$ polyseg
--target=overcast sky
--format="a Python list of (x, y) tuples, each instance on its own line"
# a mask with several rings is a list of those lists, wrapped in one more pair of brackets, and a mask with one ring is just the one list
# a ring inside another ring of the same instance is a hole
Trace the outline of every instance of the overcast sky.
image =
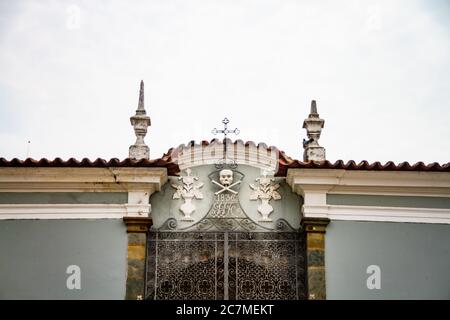
[[(128, 118), (136, 111), (140, 79), (145, 81), (145, 105), (152, 122), (146, 140), (153, 158), (159, 157), (171, 147), (194, 140), (198, 141), (214, 139), (211, 131), (226, 115), (231, 121), (230, 128), (238, 127), (242, 133), (236, 138), (274, 145), (292, 157), (302, 159), (302, 140), (306, 136), (301, 124), (309, 112), (310, 100), (316, 99), (320, 116), (326, 120), (320, 143), (326, 148), (328, 160), (410, 161), (450, 162), (450, 1), (391, 1), (281, 1), (277, 0), (233, 1), (167, 1), (20, 1), (0, 0), (0, 157), (37, 158), (127, 158), (129, 145), (136, 140)], [(32, 141), (27, 152), (27, 140)]]

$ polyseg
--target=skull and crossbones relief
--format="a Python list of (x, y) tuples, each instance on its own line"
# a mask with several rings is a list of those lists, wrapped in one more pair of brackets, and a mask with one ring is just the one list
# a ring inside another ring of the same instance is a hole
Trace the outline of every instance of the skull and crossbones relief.
[(228, 169), (224, 169), (219, 172), (219, 182), (212, 180), (212, 184), (213, 183), (222, 188), (214, 194), (217, 195), (223, 192), (228, 191), (234, 194), (235, 194), (239, 193), (237, 191), (230, 189), (233, 187), (241, 183), (241, 181), (240, 180), (233, 183), (234, 178), (233, 171)]
[(233, 174), (232, 170), (226, 169), (222, 170), (221, 170), (219, 174), (219, 179), (220, 183), (224, 186), (229, 186), (233, 181)]

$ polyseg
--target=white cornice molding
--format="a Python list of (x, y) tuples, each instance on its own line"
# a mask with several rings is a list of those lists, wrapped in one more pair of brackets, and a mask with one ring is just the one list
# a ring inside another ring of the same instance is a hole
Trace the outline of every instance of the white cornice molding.
[(450, 173), (444, 172), (409, 172), (387, 171), (353, 171), (326, 169), (289, 169), (287, 175), (287, 182), (296, 193), (303, 196), (302, 216), (306, 218), (327, 218), (333, 220), (374, 221), (397, 222), (434, 223), (450, 223), (450, 209), (417, 208), (335, 205), (326, 205), (327, 194), (359, 194), (389, 196), (395, 196), (450, 197)]
[(128, 204), (0, 204), (0, 220), (9, 219), (99, 219), (122, 218), (126, 216), (139, 217), (148, 217), (150, 213), (149, 197), (153, 192), (161, 190), (162, 185), (167, 182), (167, 170), (163, 168), (62, 168), (55, 167), (49, 168), (40, 168), (29, 167), (25, 168), (0, 168), (0, 192), (128, 192)]
[(0, 204), (0, 220), (5, 220), (12, 219), (16, 220), (21, 219), (120, 219), (126, 216), (143, 217), (149, 216), (152, 207), (148, 204), (138, 205), (140, 204)]
[(410, 195), (433, 196), (450, 196), (450, 172), (416, 172), (412, 171), (408, 172), (396, 171), (355, 171), (339, 169), (288, 169), (287, 176), (287, 182), (292, 187), (293, 191), (299, 194), (303, 194), (305, 190), (321, 190), (327, 193), (344, 193), (384, 195)]
[(364, 221), (393, 222), (425, 223), (446, 224), (450, 224), (450, 209), (420, 208), (392, 207), (360, 206), (336, 205), (304, 205), (302, 209), (303, 217), (312, 218), (327, 218), (331, 220)]
[(56, 167), (49, 168), (39, 167), (22, 167), (14, 168), (4, 167), (0, 169), (0, 192), (35, 192), (39, 191), (54, 192), (116, 192), (145, 191), (151, 194), (155, 191), (159, 191), (164, 183), (167, 181), (167, 168), (74, 168), (66, 167), (62, 168)]

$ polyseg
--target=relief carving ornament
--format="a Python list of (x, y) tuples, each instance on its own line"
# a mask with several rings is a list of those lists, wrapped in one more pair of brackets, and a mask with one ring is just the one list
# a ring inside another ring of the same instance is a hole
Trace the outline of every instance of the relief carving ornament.
[(219, 175), (219, 179), (220, 183), (212, 179), (212, 183), (216, 184), (218, 186), (222, 189), (214, 193), (217, 195), (223, 192), (227, 191), (235, 195), (239, 193), (231, 188), (238, 185), (242, 182), (240, 180), (233, 183), (234, 179), (234, 174), (232, 170), (226, 169), (224, 169), (220, 171)]
[(260, 199), (261, 203), (258, 207), (258, 212), (262, 215), (262, 219), (258, 220), (261, 222), (270, 222), (273, 220), (268, 217), (274, 210), (269, 201), (272, 199), (277, 200), (281, 199), (281, 195), (277, 190), (281, 186), (278, 184), (271, 184), (275, 179), (265, 176), (265, 175), (255, 180), (259, 181), (259, 185), (250, 184), (250, 188), (253, 190), (250, 196), (250, 200), (256, 200)]
[(180, 210), (185, 216), (180, 220), (185, 221), (194, 221), (191, 215), (195, 210), (195, 206), (192, 201), (194, 199), (203, 199), (203, 194), (199, 189), (205, 184), (201, 183), (196, 183), (200, 178), (191, 175), (192, 171), (189, 167), (186, 171), (186, 176), (182, 176), (178, 178), (183, 183), (179, 184), (171, 184), (172, 187), (176, 189), (176, 191), (173, 196), (173, 199), (178, 199), (183, 198), (186, 202), (180, 206)]

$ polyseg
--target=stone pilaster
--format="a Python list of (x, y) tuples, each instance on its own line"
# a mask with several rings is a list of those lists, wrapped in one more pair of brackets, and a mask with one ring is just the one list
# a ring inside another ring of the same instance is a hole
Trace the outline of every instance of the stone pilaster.
[(307, 263), (307, 273), (308, 299), (313, 300), (322, 300), (326, 299), (325, 265), (325, 238), (326, 228), (330, 220), (326, 218), (302, 218), (302, 226), (306, 233)]
[(123, 220), (127, 227), (128, 244), (127, 265), (126, 298), (128, 300), (141, 300), (144, 298), (145, 282), (145, 271), (147, 234), (152, 222), (151, 218), (147, 217), (124, 217)]

